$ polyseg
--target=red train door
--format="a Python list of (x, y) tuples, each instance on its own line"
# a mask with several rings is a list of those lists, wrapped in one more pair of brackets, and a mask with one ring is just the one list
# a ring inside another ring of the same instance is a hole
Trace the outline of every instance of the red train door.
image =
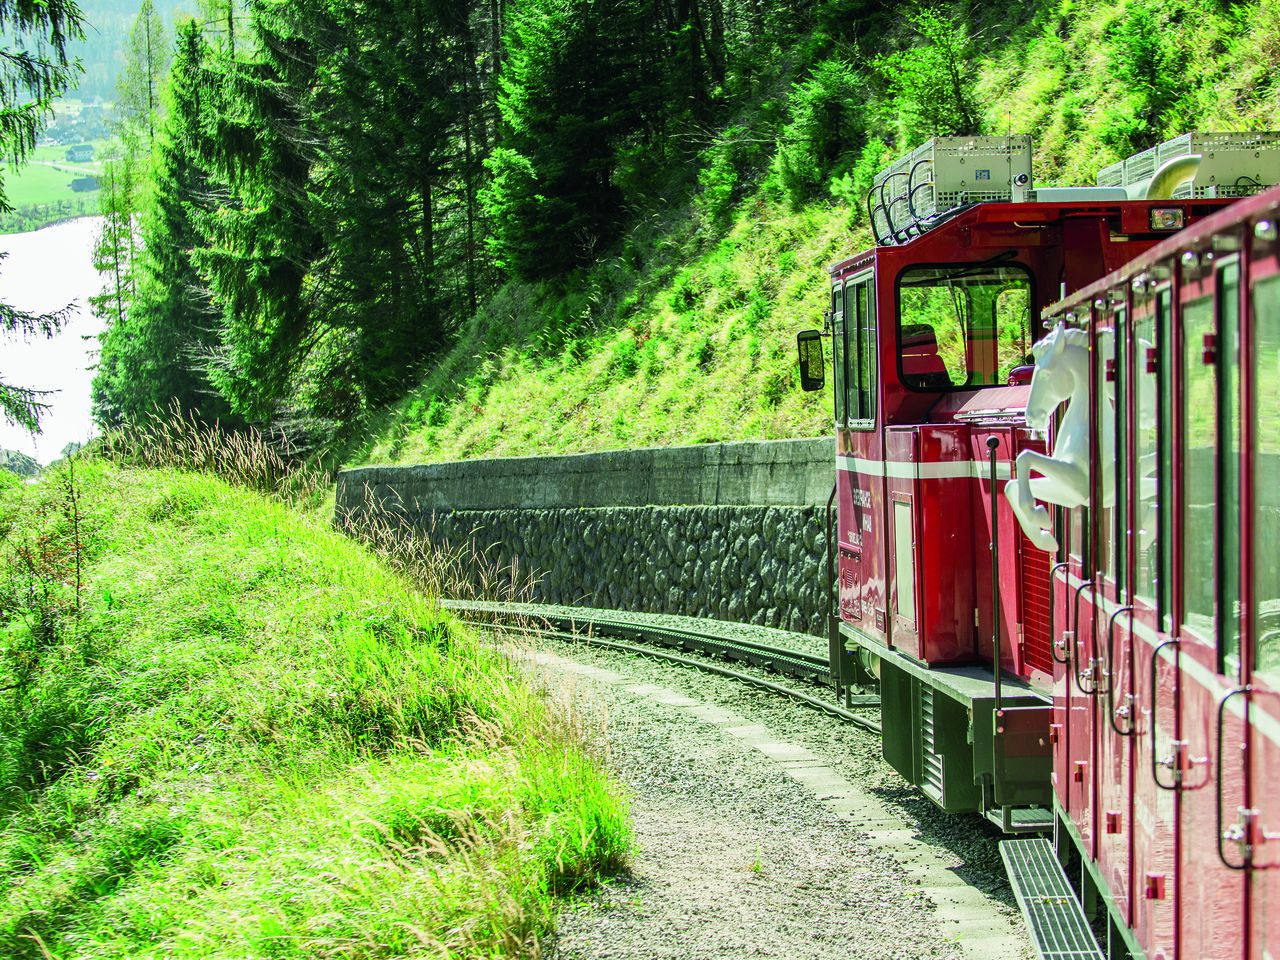
[(1100, 338), (1110, 338), (1112, 347), (1097, 354), (1102, 359), (1100, 420), (1109, 418), (1110, 450), (1101, 450), (1100, 467), (1112, 490), (1109, 506), (1104, 503), (1099, 520), (1098, 592), (1107, 602), (1099, 612), (1096, 634), (1099, 663), (1093, 683), (1097, 690), (1098, 791), (1097, 804), (1098, 858), (1100, 870), (1119, 916), (1132, 926), (1131, 897), (1132, 778), (1131, 701), (1125, 701), (1134, 688), (1130, 652), (1132, 640), (1131, 561), (1129, 530), (1132, 511), (1130, 477), (1132, 460), (1130, 419), (1132, 374), (1129, 311), (1125, 288), (1113, 292), (1110, 305), (1101, 318)]
[(886, 587), (886, 534), (880, 521), (886, 492), (883, 469), (876, 470), (884, 455), (879, 428), (878, 335), (875, 310), (874, 275), (870, 270), (860, 272), (843, 284), (834, 286), (832, 299), (835, 345), (838, 488), (840, 498), (838, 516), (839, 605), (842, 618), (857, 623), (864, 634), (891, 644), (891, 629), (884, 615)]
[(1093, 732), (1093, 697), (1080, 682), (1081, 669), (1094, 655), (1091, 637), (1093, 624), (1091, 590), (1093, 583), (1090, 535), (1091, 511), (1083, 507), (1068, 511), (1071, 574), (1062, 621), (1064, 628), (1061, 650), (1065, 661), (1061, 685), (1055, 684), (1055, 715), (1058, 699), (1061, 695), (1066, 762), (1061, 766), (1067, 777), (1064, 791), (1069, 820), (1079, 835), (1080, 846), (1091, 859), (1096, 857), (1094, 823), (1094, 794), (1095, 746)]
[(1241, 275), (1239, 257), (1220, 257), (1211, 249), (1190, 252), (1183, 258), (1180, 295), (1179, 470), (1182, 480), (1179, 520), (1181, 532), (1179, 689), (1181, 728), (1189, 769), (1184, 778), (1180, 814), (1180, 956), (1200, 960), (1226, 960), (1245, 956), (1247, 884), (1245, 873), (1224, 863), (1220, 840), (1223, 803), (1233, 796), (1239, 804), (1247, 795), (1239, 745), (1243, 738), (1242, 712), (1225, 711), (1219, 726), (1219, 705), (1226, 692), (1240, 684), (1239, 588), (1241, 415), (1238, 391), (1239, 373), (1237, 348)]
[[(1176, 953), (1177, 827), (1178, 785), (1171, 761), (1178, 738), (1172, 617), (1169, 611), (1172, 594), (1174, 411), (1171, 380), (1175, 357), (1172, 352), (1173, 288), (1165, 283), (1149, 298), (1134, 298), (1132, 340), (1133, 404), (1131, 553), (1133, 557), (1132, 621), (1122, 617), (1121, 627), (1131, 625), (1133, 718), (1132, 863), (1132, 929), (1152, 960), (1172, 960)], [(1113, 699), (1118, 711), (1128, 703), (1122, 695)]]
[[(1250, 956), (1257, 959), (1280, 957), (1280, 844), (1280, 771), (1280, 481), (1280, 410), (1280, 251), (1274, 226), (1253, 230), (1253, 256), (1249, 266), (1249, 286), (1241, 330), (1245, 468), (1243, 564), (1247, 619), (1244, 632), (1250, 684), (1257, 690), (1250, 696), (1249, 797), (1246, 809), (1252, 810), (1248, 833), (1239, 832), (1245, 824), (1229, 798), (1224, 798), (1224, 829), (1255, 845), (1251, 851), (1250, 892)], [(1240, 851), (1228, 844), (1229, 855)]]

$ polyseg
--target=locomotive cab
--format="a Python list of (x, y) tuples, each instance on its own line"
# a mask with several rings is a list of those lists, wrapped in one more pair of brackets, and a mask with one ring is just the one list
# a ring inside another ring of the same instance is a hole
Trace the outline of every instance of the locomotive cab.
[[(1181, 226), (1194, 224), (1231, 203), (1231, 191), (1193, 189), (1184, 197), (1189, 180), (1155, 176), (1136, 192), (1128, 182), (1035, 191), (1031, 183), (1031, 142), (1026, 136), (935, 139), (879, 175), (867, 201), (877, 246), (831, 267), (831, 302), (822, 336), (830, 338), (837, 470), (828, 548), (834, 602), (829, 624), (832, 675), (843, 686), (872, 680), (880, 686), (884, 756), (902, 775), (945, 809), (981, 811), (1009, 832), (1042, 830), (1050, 826), (1054, 673), (1062, 684), (1061, 655), (1053, 648), (1050, 570), (1061, 558), (1038, 548), (1022, 531), (1003, 492), (1020, 452), (1045, 450), (1046, 435), (1026, 425), (1033, 351), (1045, 307), (1132, 261)], [(1250, 185), (1274, 182), (1275, 138), (1252, 167)], [(809, 366), (804, 387), (823, 387), (812, 373), (814, 330), (801, 335)]]

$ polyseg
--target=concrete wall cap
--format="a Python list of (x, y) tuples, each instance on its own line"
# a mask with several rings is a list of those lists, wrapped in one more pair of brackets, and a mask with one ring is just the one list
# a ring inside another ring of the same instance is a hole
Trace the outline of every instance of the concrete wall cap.
[(703, 505), (816, 505), (824, 503), (834, 479), (834, 440), (830, 437), (789, 440), (754, 441), (608, 451), (573, 455), (494, 458), (403, 466), (376, 465), (346, 469), (338, 475), (338, 508), (355, 509), (367, 496), (385, 503), (397, 502), (414, 514), (432, 510), (549, 509), (583, 507)]

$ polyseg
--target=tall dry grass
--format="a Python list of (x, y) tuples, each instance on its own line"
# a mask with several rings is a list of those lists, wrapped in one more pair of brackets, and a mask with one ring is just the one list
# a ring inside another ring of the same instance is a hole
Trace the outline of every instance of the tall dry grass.
[[(205, 423), (175, 406), (166, 412), (149, 415), (138, 422), (110, 430), (98, 441), (98, 454), (118, 464), (211, 474), (237, 486), (249, 488), (302, 511), (312, 511), (323, 503), (333, 483), (334, 475), (313, 457), (301, 457), (283, 432), (267, 434), (255, 429), (228, 431), (216, 423)], [(476, 528), (461, 544), (447, 543), (437, 532), (434, 515), (424, 530), (406, 523), (401, 502), (379, 500), (367, 489), (360, 511), (343, 511), (334, 518), (339, 529), (364, 543), (382, 560), (419, 589), (433, 597), (500, 602), (523, 602), (530, 599), (541, 574), (515, 560), (505, 564), (496, 560), (495, 544), (484, 542), (484, 529)]]
[(284, 433), (266, 434), (254, 428), (229, 432), (219, 424), (201, 421), (175, 404), (168, 411), (147, 415), (139, 421), (108, 430), (96, 445), (97, 454), (115, 463), (153, 468), (205, 473), (271, 497), (299, 509), (312, 509), (320, 503), (332, 482), (332, 474), (315, 458), (301, 458)]

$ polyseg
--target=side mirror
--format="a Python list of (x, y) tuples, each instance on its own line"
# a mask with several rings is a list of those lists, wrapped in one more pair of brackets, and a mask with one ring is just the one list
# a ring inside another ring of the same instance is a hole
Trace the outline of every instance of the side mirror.
[(817, 330), (811, 329), (800, 331), (797, 336), (797, 342), (799, 358), (799, 368), (802, 391), (809, 392), (822, 390), (825, 383), (825, 364), (821, 333)]

